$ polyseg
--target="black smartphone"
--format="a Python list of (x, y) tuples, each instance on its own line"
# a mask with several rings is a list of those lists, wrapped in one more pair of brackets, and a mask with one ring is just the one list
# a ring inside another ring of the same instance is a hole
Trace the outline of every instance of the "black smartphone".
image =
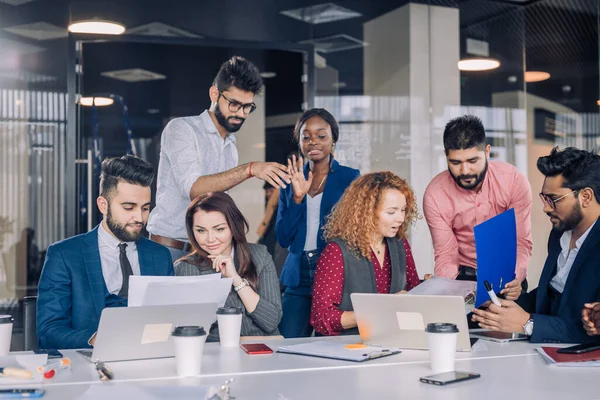
[(600, 350), (600, 344), (596, 344), (592, 343), (593, 344), (583, 344), (562, 348), (558, 350), (557, 349), (557, 353), (566, 354), (581, 354), (597, 350)]
[(444, 373), (423, 377), (419, 378), (421, 382), (435, 385), (445, 385), (457, 382), (469, 380), (479, 378), (480, 374), (466, 372), (456, 371)]
[(63, 354), (59, 351), (55, 349), (38, 349), (33, 351), (36, 354), (47, 354), (49, 359), (59, 358), (63, 358)]

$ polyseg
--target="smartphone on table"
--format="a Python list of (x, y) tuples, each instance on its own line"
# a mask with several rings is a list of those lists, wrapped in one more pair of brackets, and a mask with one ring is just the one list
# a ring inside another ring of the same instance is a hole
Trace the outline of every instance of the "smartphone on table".
[(46, 390), (40, 389), (0, 389), (0, 399), (6, 399), (10, 398), (14, 399), (23, 398), (40, 398), (44, 396)]
[(260, 354), (269, 354), (273, 353), (273, 350), (266, 345), (262, 343), (251, 343), (253, 344), (247, 343), (249, 344), (241, 344), (240, 346), (246, 353), (251, 355)]
[(583, 344), (562, 348), (558, 350), (557, 349), (557, 353), (566, 354), (582, 354), (593, 351), (598, 350), (600, 350), (600, 344), (594, 343), (590, 344)]
[(458, 382), (479, 378), (481, 374), (465, 372), (457, 371), (443, 373), (419, 378), (421, 382), (436, 385), (445, 385)]

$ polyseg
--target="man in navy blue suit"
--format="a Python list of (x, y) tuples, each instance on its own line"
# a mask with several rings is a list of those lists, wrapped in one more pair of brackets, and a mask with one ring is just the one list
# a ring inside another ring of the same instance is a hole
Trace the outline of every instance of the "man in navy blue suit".
[(170, 276), (174, 274), (171, 256), (168, 249), (141, 236), (149, 214), (151, 195), (150, 186), (154, 178), (154, 170), (148, 162), (132, 156), (105, 159), (102, 164), (100, 182), (100, 195), (97, 199), (97, 205), (104, 217), (101, 223), (89, 232), (56, 243), (49, 247), (39, 284), (37, 307), (37, 328), (40, 348), (83, 348), (93, 346), (102, 310), (106, 307), (119, 307), (127, 305), (129, 276), (136, 275)]
[(550, 155), (539, 158), (537, 164), (539, 170), (545, 177), (540, 197), (544, 206), (543, 210), (550, 218), (553, 228), (548, 241), (548, 256), (537, 288), (529, 293), (522, 294), (516, 302), (500, 300), (502, 308), (490, 303), (487, 310), (474, 310), (473, 320), (484, 328), (508, 332), (523, 332), (530, 336), (531, 341), (539, 343), (550, 342), (579, 343), (600, 342), (600, 336), (587, 335), (581, 321), (584, 305), (600, 300), (600, 225), (597, 221), (600, 216), (600, 156), (594, 153), (570, 147), (560, 151), (554, 147)]

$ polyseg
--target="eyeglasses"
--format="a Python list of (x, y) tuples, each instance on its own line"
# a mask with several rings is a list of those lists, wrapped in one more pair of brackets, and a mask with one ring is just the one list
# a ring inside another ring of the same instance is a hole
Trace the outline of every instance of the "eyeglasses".
[(219, 91), (220, 96), (222, 96), (228, 103), (228, 107), (229, 111), (236, 113), (237, 112), (241, 109), (243, 110), (243, 113), (247, 115), (255, 111), (256, 107), (257, 107), (255, 103), (253, 103), (243, 104), (237, 101), (228, 99), (223, 93), (224, 92)]
[(574, 190), (571, 192), (566, 194), (555, 199), (551, 198), (551, 197), (542, 193), (539, 193), (540, 199), (541, 197), (542, 202), (548, 205), (553, 209), (557, 208), (556, 207), (556, 203), (562, 199), (574, 193), (576, 194), (579, 190)]

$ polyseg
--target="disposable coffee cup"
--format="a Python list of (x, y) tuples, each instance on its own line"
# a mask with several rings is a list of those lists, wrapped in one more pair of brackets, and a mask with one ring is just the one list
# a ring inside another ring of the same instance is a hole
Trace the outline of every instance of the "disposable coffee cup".
[(13, 320), (12, 316), (8, 315), (0, 315), (0, 356), (5, 356), (9, 354), (10, 350), (11, 340), (12, 336)]
[(434, 374), (454, 371), (455, 356), (457, 343), (458, 331), (456, 324), (446, 323), (429, 323), (426, 329), (429, 351), (431, 368)]
[(217, 316), (220, 340), (221, 346), (229, 347), (232, 346), (238, 346), (240, 342), (240, 338), (242, 319), (242, 309), (235, 307), (222, 307), (217, 310)]
[(197, 326), (177, 326), (172, 332), (173, 341), (175, 349), (177, 375), (181, 377), (187, 377), (198, 376), (201, 372), (203, 348), (207, 335), (203, 327)]

